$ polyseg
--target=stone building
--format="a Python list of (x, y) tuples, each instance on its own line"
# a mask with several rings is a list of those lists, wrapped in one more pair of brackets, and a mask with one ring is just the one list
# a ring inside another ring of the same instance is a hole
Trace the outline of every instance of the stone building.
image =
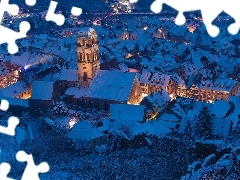
[(81, 87), (85, 88), (89, 87), (89, 86), (95, 75), (96, 75), (100, 68), (99, 52), (98, 41), (97, 35), (94, 29), (90, 28), (82, 28), (80, 32), (78, 33), (77, 48), (77, 59), (78, 73), (80, 85)]

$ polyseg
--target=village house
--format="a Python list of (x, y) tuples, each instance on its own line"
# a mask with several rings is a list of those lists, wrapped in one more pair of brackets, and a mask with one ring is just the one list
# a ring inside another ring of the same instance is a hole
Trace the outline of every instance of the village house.
[(31, 88), (22, 80), (21, 80), (17, 82), (8, 86), (7, 87), (0, 90), (0, 91), (5, 97), (14, 98), (29, 99), (31, 96)]
[(196, 46), (204, 50), (208, 50), (211, 45), (212, 47), (213, 42), (213, 38), (210, 36), (209, 35), (206, 30), (205, 26), (203, 24), (199, 24), (201, 25), (195, 29), (197, 30), (193, 31), (198, 34)]
[(218, 78), (213, 82), (209, 80), (202, 80), (198, 91), (199, 96), (197, 96), (197, 99), (203, 101), (209, 101), (211, 102), (216, 100), (217, 99), (223, 100), (227, 100), (231, 95), (236, 96), (240, 95), (239, 94), (239, 89), (240, 83), (234, 80), (228, 79), (224, 79)]
[(52, 107), (54, 105), (54, 101), (60, 96), (59, 87), (58, 81), (53, 82), (43, 81), (34, 81), (32, 87), (32, 95), (30, 101), (30, 106), (33, 113), (36, 112), (36, 113), (38, 112), (39, 114), (39, 109), (43, 110), (41, 111), (46, 111), (47, 109)]
[(3, 98), (6, 99), (9, 103), (10, 105), (8, 111), (9, 111), (17, 115), (19, 115), (23, 113), (24, 112), (28, 112), (30, 108), (29, 99), (12, 98)]
[(151, 94), (143, 98), (143, 99), (140, 103), (140, 105), (145, 105), (146, 109), (145, 111), (146, 121), (156, 117), (159, 111), (160, 112), (166, 106), (167, 106), (171, 99), (168, 93), (163, 89), (161, 89), (161, 90), (155, 93), (151, 93)]
[(0, 88), (3, 88), (15, 83), (18, 81), (19, 75), (18, 66), (10, 63), (11, 62), (6, 62), (0, 61)]
[(148, 94), (159, 91), (159, 90), (164, 89), (172, 98), (175, 96), (177, 89), (177, 84), (172, 80), (170, 75), (160, 74), (155, 72), (155, 73), (144, 70), (140, 76), (140, 81), (143, 93), (148, 95)]
[(85, 143), (90, 143), (90, 146), (91, 150), (95, 150), (96, 147), (99, 146), (103, 145), (107, 143), (107, 136), (96, 128), (93, 128), (91, 124), (89, 122), (85, 121), (79, 121), (81, 122), (77, 122), (72, 128), (68, 134), (68, 138), (72, 140), (75, 144), (80, 146), (84, 144)]
[(156, 38), (163, 39), (167, 39), (168, 37), (168, 29), (163, 27), (161, 27), (157, 28), (153, 33), (152, 36)]
[(126, 127), (132, 128), (138, 124), (143, 123), (145, 120), (145, 107), (144, 105), (140, 105), (122, 104), (111, 104), (110, 107), (110, 122), (111, 120), (115, 128), (123, 126), (128, 126)]
[(229, 135), (232, 131), (234, 128), (235, 130), (239, 121), (239, 107), (238, 109), (239, 101), (239, 97), (231, 97), (230, 101), (218, 100), (215, 101), (211, 110), (211, 114), (214, 116), (213, 121), (213, 134), (220, 137), (225, 137)]
[(199, 48), (207, 50), (208, 48), (212, 46), (213, 42), (213, 39), (206, 33), (200, 33), (198, 37), (197, 38), (196, 44)]
[(67, 89), (65, 93), (65, 101), (68, 106), (73, 109), (85, 108), (87, 107), (85, 102), (85, 98), (84, 97), (86, 96), (87, 88), (86, 88), (71, 87)]
[(218, 99), (221, 100), (226, 100), (231, 96), (239, 96), (239, 82), (231, 79), (226, 78), (226, 79), (221, 78), (217, 78), (216, 80), (205, 79), (201, 77), (197, 79), (196, 76), (195, 76), (190, 87), (188, 87), (184, 85), (179, 86), (177, 91), (177, 95), (183, 97), (194, 99), (200, 101), (210, 102), (211, 103)]
[(63, 69), (62, 71), (57, 78), (59, 82), (60, 89), (61, 95), (64, 94), (67, 89), (71, 87), (77, 87), (79, 85), (78, 80), (78, 71), (73, 69)]
[(188, 32), (185, 26), (176, 26), (175, 24), (175, 28), (173, 28), (169, 29), (168, 34), (168, 39), (173, 42), (182, 43), (188, 44), (191, 42), (185, 38), (186, 31), (187, 32)]
[(159, 112), (156, 118), (158, 120), (165, 126), (172, 130), (173, 131), (178, 132), (182, 129), (181, 125), (186, 121), (185, 118), (186, 113), (193, 107), (194, 103), (194, 101), (190, 99), (179, 97), (177, 97), (177, 98), (170, 102), (163, 110)]
[(180, 76), (182, 80), (186, 81), (190, 76), (198, 74), (197, 73), (197, 69), (195, 68), (193, 63), (189, 62), (186, 62), (184, 63), (178, 67), (175, 71), (176, 75), (177, 73), (179, 77)]
[(125, 30), (125, 31), (120, 34), (120, 39), (123, 40), (128, 40), (130, 37), (130, 33), (129, 32)]

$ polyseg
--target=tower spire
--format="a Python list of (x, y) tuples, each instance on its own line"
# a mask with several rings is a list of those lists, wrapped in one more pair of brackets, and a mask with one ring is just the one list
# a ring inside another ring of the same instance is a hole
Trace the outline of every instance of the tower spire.
[(99, 71), (100, 67), (99, 53), (98, 40), (96, 32), (93, 28), (81, 28), (81, 29), (78, 34), (77, 45), (77, 56), (78, 74), (80, 85), (81, 87), (85, 88), (89, 87), (89, 86), (97, 72)]

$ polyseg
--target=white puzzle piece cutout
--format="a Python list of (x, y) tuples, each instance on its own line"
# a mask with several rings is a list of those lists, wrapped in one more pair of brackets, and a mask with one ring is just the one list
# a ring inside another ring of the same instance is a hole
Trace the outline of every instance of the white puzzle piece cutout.
[[(30, 24), (27, 22), (25, 21), (20, 23), (19, 32), (16, 32), (2, 25), (0, 25), (0, 44), (7, 43), (8, 45), (8, 51), (10, 54), (14, 54), (18, 52), (18, 46), (17, 46), (15, 41), (18, 39), (20, 39), (26, 37), (26, 33), (30, 30)], [(0, 18), (2, 21), (4, 13), (5, 12), (7, 12), (11, 14), (12, 15), (17, 15), (19, 12), (19, 8), (17, 5), (13, 4), (9, 4), (9, 0), (1, 0), (0, 5)]]
[(34, 157), (30, 154), (28, 154), (23, 151), (19, 151), (16, 155), (16, 159), (20, 162), (27, 162), (27, 165), (25, 169), (21, 180), (40, 180), (39, 177), (39, 173), (45, 173), (49, 171), (49, 165), (45, 162), (40, 163), (39, 165), (35, 165), (33, 158)]
[(14, 179), (7, 177), (8, 173), (10, 172), (11, 166), (7, 163), (4, 162), (0, 164), (0, 180), (14, 180)]
[(19, 119), (17, 117), (11, 116), (8, 120), (8, 127), (6, 127), (0, 126), (0, 133), (8, 135), (13, 136), (15, 135), (15, 131), (16, 127), (19, 123)]
[[(235, 23), (231, 24), (228, 28), (229, 33), (233, 35), (237, 34), (239, 30), (240, 26), (240, 13), (239, 9), (240, 5), (240, 1), (238, 0), (228, 0), (230, 1), (222, 0), (210, 0), (212, 1), (206, 0), (197, 1), (191, 0), (156, 0), (151, 4), (151, 8), (152, 12), (156, 13), (160, 13), (162, 9), (162, 5), (165, 4), (175, 9), (179, 12), (176, 18), (175, 24), (179, 25), (183, 25), (184, 24), (186, 20), (183, 14), (185, 12), (192, 11), (201, 10), (203, 21), (206, 27), (207, 32), (210, 36), (215, 37), (219, 34), (220, 31), (218, 27), (212, 24), (213, 22), (217, 17), (223, 11), (231, 16), (235, 21)], [(137, 0), (132, 0), (130, 1), (134, 2)]]
[(0, 110), (5, 111), (7, 111), (9, 107), (9, 102), (8, 101), (3, 99), (2, 101), (1, 99)]
[(48, 21), (52, 21), (55, 22), (58, 26), (62, 26), (63, 25), (65, 21), (65, 17), (61, 14), (55, 14), (55, 10), (57, 6), (58, 2), (54, 1), (51, 1), (50, 3), (46, 17), (47, 22)]

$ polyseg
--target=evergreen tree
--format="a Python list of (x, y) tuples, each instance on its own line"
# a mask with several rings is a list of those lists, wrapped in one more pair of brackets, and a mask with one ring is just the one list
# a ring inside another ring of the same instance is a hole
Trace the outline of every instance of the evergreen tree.
[(205, 106), (203, 106), (199, 114), (196, 118), (194, 126), (195, 133), (196, 137), (203, 139), (208, 139), (212, 137), (213, 128), (213, 124), (212, 123), (213, 117), (210, 113), (207, 107)]

